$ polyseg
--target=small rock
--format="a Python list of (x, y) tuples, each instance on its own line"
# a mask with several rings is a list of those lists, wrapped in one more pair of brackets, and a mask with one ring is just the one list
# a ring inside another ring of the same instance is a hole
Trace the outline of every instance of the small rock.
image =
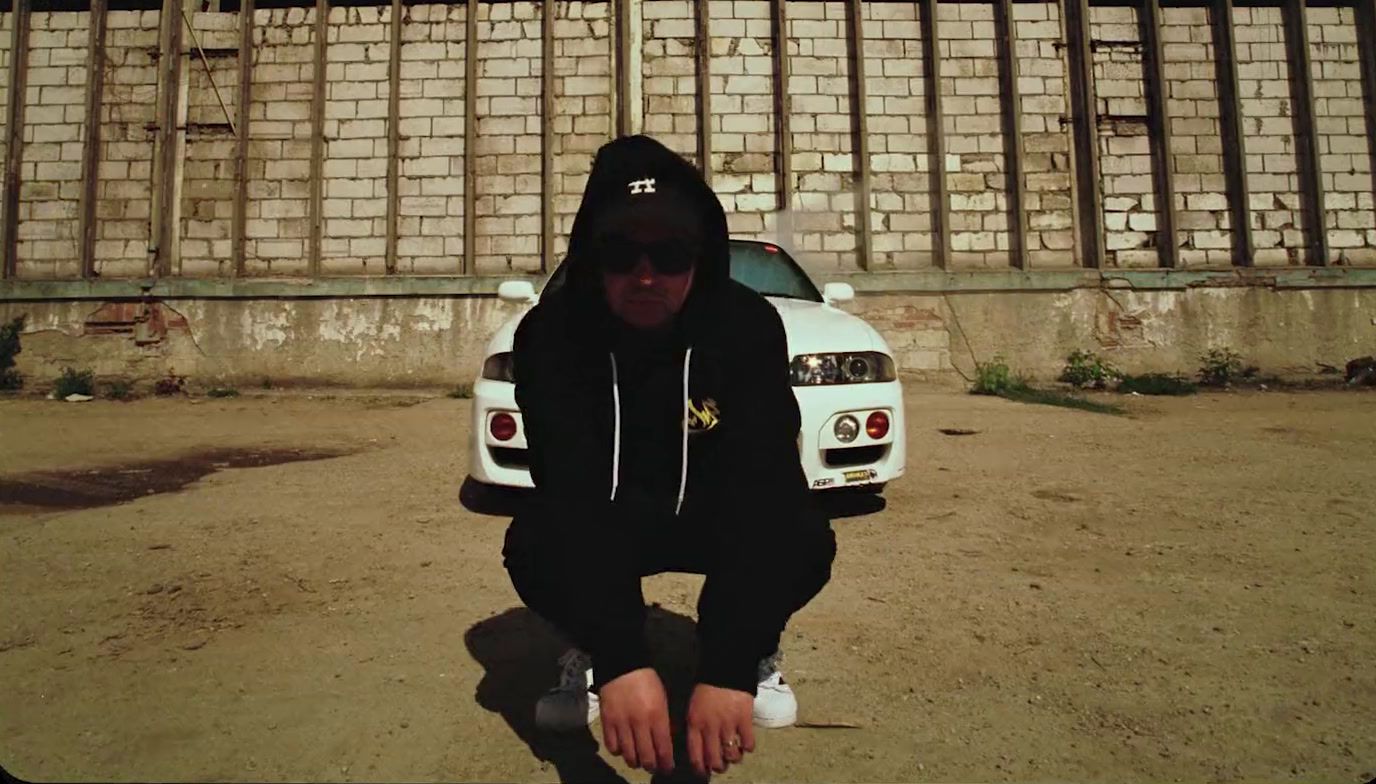
[(72, 393), (64, 398), (65, 402), (87, 402), (93, 400), (93, 396), (76, 393)]
[(164, 590), (164, 586), (160, 583), (156, 583), (145, 590), (145, 594), (151, 595), (159, 593)]
[(402, 720), (399, 725), (402, 729), (406, 729), (409, 728), (409, 722), (405, 720)]
[(433, 562), (428, 560), (426, 561), (422, 561), (419, 565), (423, 568), (431, 566)]
[(1031, 582), (1033, 583), (1029, 583), (1029, 588), (1036, 590), (1042, 590), (1042, 584), (1035, 582)]
[(200, 649), (206, 645), (209, 640), (205, 638), (204, 638), (187, 643), (180, 647), (184, 650), (191, 651)]

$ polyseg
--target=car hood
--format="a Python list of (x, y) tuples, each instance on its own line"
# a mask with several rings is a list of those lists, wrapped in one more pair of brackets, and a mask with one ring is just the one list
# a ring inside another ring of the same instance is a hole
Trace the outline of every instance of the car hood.
[[(790, 356), (815, 353), (866, 351), (877, 351), (892, 355), (887, 344), (875, 329), (862, 319), (824, 303), (783, 298), (769, 297), (768, 301), (779, 311), (786, 333)], [(516, 330), (521, 320), (530, 309), (526, 307), (503, 323), (488, 343), (487, 356), (512, 350)]]
[(877, 351), (888, 353), (887, 346), (876, 330), (862, 319), (824, 303), (810, 301), (769, 297), (768, 300), (779, 312), (785, 328), (790, 355), (836, 352)]

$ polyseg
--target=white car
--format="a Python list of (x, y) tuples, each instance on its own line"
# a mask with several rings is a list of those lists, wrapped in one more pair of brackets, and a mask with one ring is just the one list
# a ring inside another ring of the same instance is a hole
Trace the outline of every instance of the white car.
[[(801, 412), (800, 451), (802, 466), (813, 490), (850, 487), (876, 492), (904, 473), (906, 457), (902, 389), (888, 345), (869, 323), (834, 306), (855, 298), (851, 285), (840, 283), (827, 284), (821, 293), (784, 249), (766, 242), (731, 240), (731, 277), (760, 293), (780, 312), (786, 333), (794, 390)], [(489, 341), (481, 374), (475, 383), (470, 446), (470, 474), (479, 483), (520, 488), (532, 488), (524, 430), (512, 380), (512, 345), (519, 321), (538, 300), (534, 287), (526, 281), (507, 281), (498, 288), (501, 300), (525, 306), (522, 312), (508, 320)], [(564, 269), (561, 265), (546, 283), (545, 292), (563, 284)]]

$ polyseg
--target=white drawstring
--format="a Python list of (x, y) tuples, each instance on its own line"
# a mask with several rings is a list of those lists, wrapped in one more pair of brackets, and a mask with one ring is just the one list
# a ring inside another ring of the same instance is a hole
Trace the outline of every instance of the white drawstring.
[[(685, 498), (688, 473), (688, 459), (690, 400), (689, 395), (690, 372), (692, 349), (688, 348), (685, 354), (683, 376), (683, 388), (684, 406), (682, 422), (682, 444), (680, 485), (675, 512), (676, 517), (680, 512)], [(612, 372), (612, 389), (614, 404), (614, 434), (610, 500), (615, 501), (619, 483), (619, 477), (621, 430), (621, 408), (618, 367), (614, 352), (609, 353)]]
[(614, 404), (614, 437), (610, 500), (615, 501), (619, 482), (620, 442), (621, 438), (621, 409), (617, 363), (614, 352), (609, 352), (612, 372), (612, 389)]
[(688, 472), (689, 419), (690, 411), (689, 384), (692, 349), (690, 346), (686, 352), (684, 361), (683, 380), (684, 412), (682, 426), (682, 443), (681, 480), (675, 514), (679, 515), (685, 497)]

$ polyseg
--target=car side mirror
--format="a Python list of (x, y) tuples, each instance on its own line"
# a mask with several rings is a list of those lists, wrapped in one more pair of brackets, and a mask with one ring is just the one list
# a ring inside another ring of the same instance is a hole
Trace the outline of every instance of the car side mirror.
[(833, 282), (825, 284), (822, 294), (825, 302), (830, 305), (837, 305), (855, 300), (855, 292), (852, 286), (846, 283)]
[(519, 305), (535, 304), (538, 300), (533, 284), (528, 281), (513, 281), (503, 281), (499, 286), (497, 294), (502, 301)]

